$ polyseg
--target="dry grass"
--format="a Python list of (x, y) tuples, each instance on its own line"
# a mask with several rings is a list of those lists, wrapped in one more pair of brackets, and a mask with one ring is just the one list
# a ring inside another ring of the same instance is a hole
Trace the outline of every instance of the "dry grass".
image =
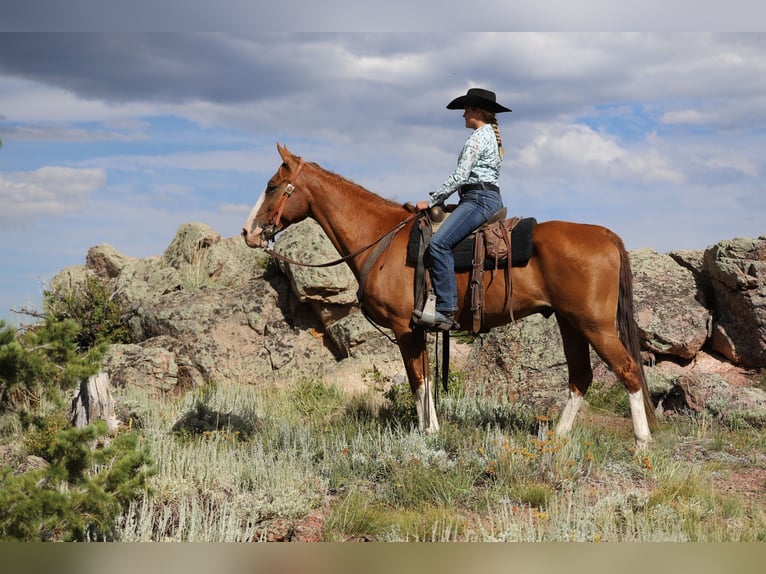
[[(157, 399), (126, 390), (121, 398), (143, 421), (143, 440), (149, 444), (158, 469), (150, 493), (133, 505), (120, 524), (123, 540), (243, 541), (279, 539), (342, 541), (728, 541), (765, 540), (766, 534), (763, 494), (758, 505), (735, 492), (719, 492), (724, 477), (752, 471), (763, 473), (766, 465), (766, 442), (758, 429), (731, 429), (701, 417), (681, 417), (663, 426), (649, 455), (634, 456), (629, 425), (611, 424), (602, 411), (594, 421), (581, 416), (572, 435), (565, 439), (552, 436), (549, 420), (509, 405), (498, 405), (457, 393), (441, 399), (439, 406), (443, 427), (438, 436), (425, 437), (385, 415), (409, 407), (381, 408), (378, 394), (347, 396), (342, 390), (321, 381), (304, 380), (280, 389), (231, 384), (203, 389), (182, 399)], [(211, 412), (230, 413), (254, 431), (244, 438), (225, 426), (196, 435), (173, 435), (172, 426), (201, 403)]]

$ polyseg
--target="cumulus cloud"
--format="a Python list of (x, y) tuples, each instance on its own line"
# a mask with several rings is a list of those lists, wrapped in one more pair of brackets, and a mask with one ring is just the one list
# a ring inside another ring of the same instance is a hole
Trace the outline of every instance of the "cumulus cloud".
[(684, 175), (672, 167), (667, 160), (655, 149), (630, 150), (624, 147), (613, 137), (599, 133), (587, 126), (579, 124), (546, 126), (520, 150), (516, 159), (511, 161), (515, 166), (529, 172), (538, 171), (541, 166), (547, 166), (553, 173), (561, 175), (586, 175), (590, 178), (616, 179), (630, 181), (680, 183), (684, 181)]
[(0, 221), (9, 226), (17, 226), (46, 217), (55, 217), (63, 213), (74, 211), (81, 207), (92, 193), (106, 184), (106, 173), (100, 169), (78, 169), (63, 167), (44, 167), (34, 171), (5, 174), (0, 173), (0, 202), (4, 207), (0, 214)]

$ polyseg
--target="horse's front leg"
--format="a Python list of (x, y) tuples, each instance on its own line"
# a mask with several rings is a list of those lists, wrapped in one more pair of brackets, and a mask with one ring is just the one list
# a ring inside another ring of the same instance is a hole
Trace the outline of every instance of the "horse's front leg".
[(411, 390), (415, 399), (419, 430), (427, 434), (432, 434), (438, 432), (439, 426), (433, 398), (433, 385), (431, 381), (425, 333), (421, 328), (416, 329), (402, 333), (397, 336), (398, 343), (408, 378)]

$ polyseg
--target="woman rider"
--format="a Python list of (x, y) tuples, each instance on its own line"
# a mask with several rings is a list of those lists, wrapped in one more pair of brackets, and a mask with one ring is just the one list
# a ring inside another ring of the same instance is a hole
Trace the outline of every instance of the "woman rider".
[(458, 327), (454, 320), (458, 305), (458, 298), (452, 249), (504, 206), (497, 183), (503, 155), (502, 142), (495, 114), (512, 111), (497, 103), (495, 92), (473, 87), (464, 95), (456, 98), (447, 105), (447, 109), (464, 109), (465, 127), (473, 130), (463, 147), (455, 170), (436, 191), (429, 194), (428, 208), (441, 204), (457, 190), (460, 197), (458, 205), (432, 237), (429, 248), (431, 280), (436, 298), (435, 320), (431, 322), (422, 316), (418, 323), (428, 328), (446, 330)]

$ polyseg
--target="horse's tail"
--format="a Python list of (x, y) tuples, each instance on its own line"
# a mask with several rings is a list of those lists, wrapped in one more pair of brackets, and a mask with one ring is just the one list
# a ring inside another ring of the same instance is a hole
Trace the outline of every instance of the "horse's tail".
[(630, 259), (622, 241), (616, 234), (609, 232), (610, 237), (618, 249), (620, 257), (619, 295), (617, 313), (617, 326), (620, 339), (637, 364), (638, 368), (647, 419), (650, 429), (654, 430), (658, 426), (654, 407), (649, 390), (640, 352), (640, 337), (638, 325), (635, 319), (634, 310), (633, 285), (633, 276), (630, 263)]

